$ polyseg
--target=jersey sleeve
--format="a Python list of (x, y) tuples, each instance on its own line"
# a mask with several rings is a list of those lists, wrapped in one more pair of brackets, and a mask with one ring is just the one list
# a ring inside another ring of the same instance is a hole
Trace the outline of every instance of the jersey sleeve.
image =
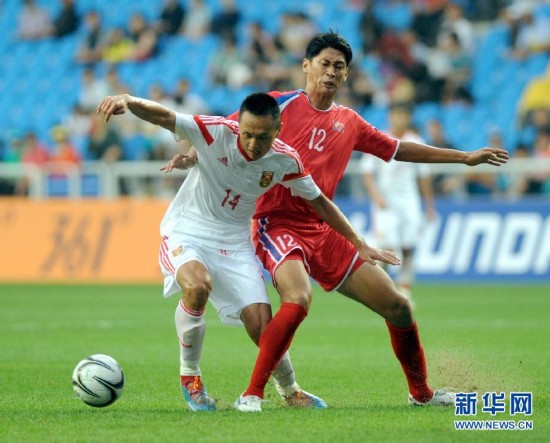
[(214, 142), (214, 131), (212, 126), (207, 126), (204, 122), (201, 116), (191, 115), (176, 113), (175, 136), (178, 141), (183, 138), (187, 139), (199, 150), (206, 148), (208, 146)]
[(318, 187), (309, 173), (305, 175), (301, 175), (296, 178), (291, 178), (280, 183), (283, 186), (290, 189), (292, 193), (292, 195), (301, 197), (308, 201), (313, 200), (318, 197), (321, 193), (320, 187)]
[(354, 150), (373, 155), (387, 162), (391, 161), (395, 156), (399, 147), (399, 140), (379, 130), (367, 122), (357, 114), (357, 117), (355, 123), (358, 133), (356, 145), (354, 146)]

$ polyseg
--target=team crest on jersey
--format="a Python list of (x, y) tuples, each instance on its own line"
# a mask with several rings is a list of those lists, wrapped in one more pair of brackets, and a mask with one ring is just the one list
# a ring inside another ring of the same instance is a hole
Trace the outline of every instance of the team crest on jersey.
[(173, 257), (175, 257), (179, 255), (183, 252), (183, 247), (181, 244), (180, 246), (173, 250), (172, 249), (172, 253)]
[(228, 158), (226, 157), (221, 157), (223, 158), (218, 158), (219, 163), (220, 162), (225, 166), (227, 166), (228, 162)]
[(264, 188), (270, 185), (273, 179), (274, 173), (273, 171), (263, 171), (262, 175), (259, 182), (260, 187)]
[(345, 126), (344, 124), (335, 120), (334, 119), (332, 129), (342, 133), (344, 132)]

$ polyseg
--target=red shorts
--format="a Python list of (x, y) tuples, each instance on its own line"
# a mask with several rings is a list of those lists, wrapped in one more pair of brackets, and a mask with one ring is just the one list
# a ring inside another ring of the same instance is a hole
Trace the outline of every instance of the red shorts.
[(290, 258), (301, 260), (310, 276), (316, 281), (327, 291), (336, 290), (350, 274), (354, 272), (364, 262), (359, 257), (357, 251), (349, 241), (324, 223), (302, 223), (291, 220), (279, 220), (271, 221), (269, 217), (253, 220), (252, 233), (257, 255), (264, 267), (270, 274), (276, 287), (275, 273), (279, 265)]

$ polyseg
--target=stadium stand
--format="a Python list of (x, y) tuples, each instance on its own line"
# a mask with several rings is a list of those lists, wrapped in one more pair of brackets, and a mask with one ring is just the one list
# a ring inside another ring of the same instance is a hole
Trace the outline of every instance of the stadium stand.
[[(224, 37), (215, 32), (208, 32), (200, 38), (189, 36), (184, 29), (174, 35), (158, 35), (158, 44), (153, 55), (143, 60), (133, 60), (131, 54), (114, 66), (121, 83), (133, 94), (147, 96), (152, 85), (160, 85), (168, 95), (174, 93), (176, 83), (183, 78), (189, 81), (193, 93), (202, 98), (212, 113), (229, 113), (235, 110), (244, 96), (253, 90), (299, 88), (301, 76), (295, 72), (298, 60), (284, 44), (284, 33), (307, 40), (311, 31), (332, 29), (342, 33), (351, 42), (355, 55), (354, 64), (371, 84), (370, 96), (360, 89), (348, 91), (343, 102), (358, 110), (370, 123), (385, 129), (388, 105), (394, 101), (409, 100), (414, 106), (414, 121), (423, 136), (430, 119), (439, 119), (450, 142), (459, 149), (467, 150), (486, 145), (495, 131), (501, 134), (508, 149), (512, 151), (527, 139), (533, 141), (537, 129), (529, 125), (529, 119), (518, 119), (517, 108), (523, 92), (532, 79), (544, 74), (549, 65), (550, 40), (518, 57), (513, 51), (520, 45), (525, 27), (550, 23), (550, 5), (548, 1), (532, 2), (505, 0), (489, 2), (482, 8), (473, 0), (417, 2), (415, 10), (408, 1), (349, 0), (340, 2), (328, 0), (313, 0), (297, 3), (291, 0), (271, 0), (255, 1), (237, 0), (236, 5), (239, 20), (236, 29), (239, 56), (245, 61), (223, 60), (232, 68), (231, 84), (214, 84), (211, 74), (211, 60), (227, 54), (220, 53)], [(8, 0), (0, 2), (0, 96), (0, 106), (5, 110), (0, 121), (0, 142), (3, 163), (21, 161), (21, 153), (11, 152), (18, 135), (32, 132), (48, 146), (52, 145), (51, 130), (54, 125), (68, 125), (82, 90), (82, 74), (87, 65), (76, 60), (76, 53), (86, 34), (83, 16), (93, 10), (99, 13), (106, 33), (117, 27), (123, 28), (130, 39), (127, 28), (131, 14), (142, 13), (152, 30), (156, 28), (164, 3), (145, 0), (80, 0), (74, 2), (81, 22), (76, 32), (62, 37), (46, 37), (35, 41), (18, 38), (17, 26), (23, 2)], [(451, 3), (459, 5), (464, 16), (460, 19), (474, 29), (475, 43), (471, 55), (461, 48), (466, 58), (459, 58), (440, 44), (444, 36), (442, 24), (450, 23), (446, 15), (446, 5)], [(148, 159), (148, 152), (128, 128), (120, 127), (124, 160)], [(91, 157), (87, 154), (88, 131), (69, 128), (71, 138), (85, 162)], [(465, 87), (453, 86), (453, 68), (462, 61), (471, 60)], [(374, 49), (369, 48), (361, 23), (377, 23), (382, 32), (374, 40)], [(52, 19), (60, 14), (62, 1), (34, 0)], [(423, 23), (435, 24), (434, 35), (440, 31), (435, 47), (422, 42)], [(260, 23), (264, 31), (263, 41), (252, 41), (249, 28), (252, 22)], [(213, 17), (222, 10), (220, 0), (204, 1), (208, 17)], [(94, 175), (85, 175), (86, 196), (99, 191)], [(98, 78), (104, 79), (111, 66), (105, 62), (91, 64)], [(67, 194), (67, 185), (58, 179), (49, 187), (52, 195)], [(194, 2), (181, 0), (181, 4), (188, 15)], [(437, 96), (421, 96), (423, 91), (441, 91)], [(408, 43), (403, 37), (409, 31), (416, 41)], [(152, 134), (150, 144), (158, 143), (158, 134)], [(533, 25), (526, 24), (525, 15), (530, 14)], [(447, 73), (440, 77), (433, 73), (442, 70)]]

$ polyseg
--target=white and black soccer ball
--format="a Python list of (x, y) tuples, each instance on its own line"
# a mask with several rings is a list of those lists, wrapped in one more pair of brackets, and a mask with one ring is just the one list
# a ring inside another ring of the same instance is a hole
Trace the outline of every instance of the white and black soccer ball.
[(72, 380), (73, 388), (78, 397), (85, 403), (94, 407), (104, 407), (112, 404), (120, 397), (124, 389), (125, 380), (123, 370), (116, 360), (107, 355), (101, 354), (95, 354), (85, 358), (78, 363), (73, 372)]

